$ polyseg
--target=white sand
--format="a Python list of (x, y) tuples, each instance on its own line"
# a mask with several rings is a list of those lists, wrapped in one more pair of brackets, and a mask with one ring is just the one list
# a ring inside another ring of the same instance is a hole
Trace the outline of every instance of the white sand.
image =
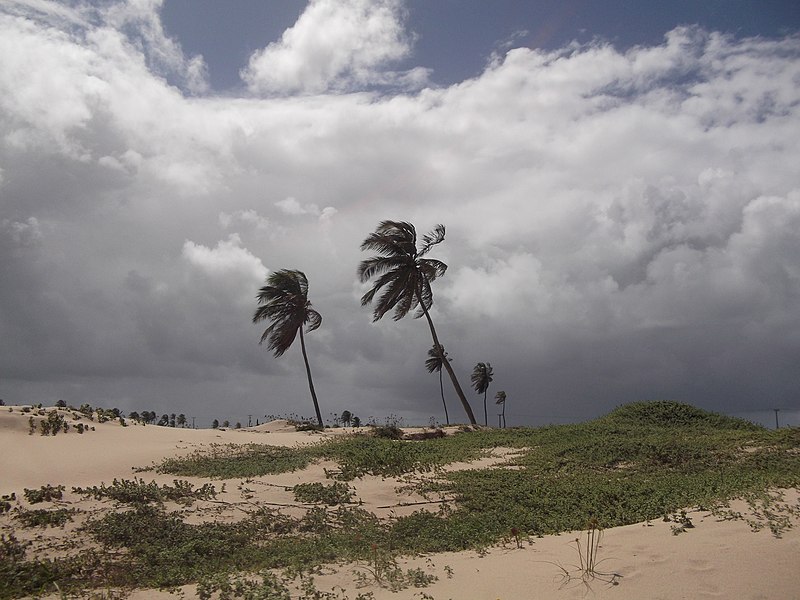
[[(352, 600), (359, 593), (372, 592), (377, 600), (421, 598), (421, 591), (438, 600), (515, 600), (589, 598), (625, 600), (658, 599), (800, 599), (800, 527), (787, 530), (779, 540), (767, 530), (754, 533), (743, 521), (719, 521), (708, 513), (691, 512), (695, 528), (674, 536), (668, 523), (660, 521), (605, 530), (597, 570), (617, 575), (614, 586), (599, 578), (583, 582), (574, 566), (579, 562), (573, 533), (525, 540), (521, 549), (511, 540), (480, 555), (474, 552), (448, 553), (400, 561), (405, 568), (420, 567), (440, 578), (427, 588), (391, 592), (376, 585), (357, 589), (353, 571), (358, 565), (340, 565), (315, 578), (319, 590), (343, 587)], [(132, 471), (136, 467), (142, 467), (213, 444), (246, 444), (251, 442), (287, 446), (310, 443), (329, 437), (332, 433), (298, 433), (285, 422), (275, 422), (244, 430), (196, 430), (134, 425), (122, 428), (117, 422), (91, 423), (96, 429), (80, 435), (73, 430), (53, 436), (28, 435), (28, 415), (0, 407), (0, 495), (48, 484), (66, 486), (65, 501), (86, 510), (105, 510), (96, 502), (89, 502), (70, 492), (72, 486), (91, 486), (121, 478), (142, 477), (146, 481), (171, 482), (174, 477)], [(202, 504), (184, 511), (189, 522), (217, 519), (226, 521), (241, 518), (249, 506), (260, 503), (283, 505), (288, 514), (301, 514), (305, 510), (295, 500), (290, 487), (304, 481), (327, 481), (324, 469), (336, 467), (332, 464), (317, 464), (299, 472), (226, 482), (226, 492), (218, 497), (228, 504)], [(351, 483), (364, 507), (381, 516), (407, 514), (422, 507), (423, 498), (398, 490), (401, 480), (367, 477)], [(69, 528), (45, 530), (52, 540), (38, 542), (42, 556), (59, 552), (58, 537), (69, 534)], [(30, 531), (17, 528), (8, 514), (0, 517), (0, 531), (26, 539), (35, 537)], [(136, 599), (176, 597), (164, 592), (143, 589), (130, 596)], [(489, 466), (503, 459), (499, 450), (494, 457), (483, 458), (482, 466)], [(797, 490), (789, 490), (786, 500), (798, 504)], [(182, 589), (188, 599), (194, 596), (193, 586)], [(187, 478), (198, 486), (209, 480)], [(572, 572), (566, 581), (560, 566)], [(222, 482), (211, 481), (219, 490)]]

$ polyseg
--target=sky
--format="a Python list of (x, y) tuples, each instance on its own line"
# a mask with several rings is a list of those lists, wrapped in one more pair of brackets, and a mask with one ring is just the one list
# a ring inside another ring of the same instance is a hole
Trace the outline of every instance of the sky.
[[(309, 298), (324, 321), (306, 340), (323, 417), (349, 410), (366, 422), (394, 416), (409, 425), (444, 421), (438, 377), (423, 368), (432, 341), (425, 320), (373, 321), (358, 300), (367, 288), (356, 277), (361, 242), (384, 219), (411, 221), (421, 235), (442, 222), (447, 238), (429, 253), (450, 267), (435, 284), (432, 317), (478, 420), (483, 422), (483, 398), (468, 388), (476, 362), (492, 363), (488, 422), (497, 423), (496, 391), (506, 391), (508, 426), (583, 421), (632, 401), (673, 400), (771, 425), (800, 424), (800, 5), (795, 2), (729, 0), (683, 1), (273, 0), (121, 0), (87, 1), (5, 0), (0, 6), (0, 397), (8, 404), (69, 402), (187, 415), (205, 428), (215, 419), (246, 423), (270, 415), (314, 415), (299, 346), (277, 359), (257, 343), (265, 326), (251, 324), (257, 291), (271, 271), (300, 269), (309, 277)], [(467, 421), (452, 389), (444, 382), (450, 421)]]

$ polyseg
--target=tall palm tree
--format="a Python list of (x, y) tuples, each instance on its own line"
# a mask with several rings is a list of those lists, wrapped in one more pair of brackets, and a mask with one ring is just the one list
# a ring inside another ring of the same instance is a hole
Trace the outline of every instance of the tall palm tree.
[[(441, 346), (429, 312), (433, 302), (431, 282), (445, 273), (448, 265), (438, 260), (424, 257), (432, 247), (442, 242), (445, 236), (445, 226), (440, 224), (431, 232), (422, 237), (422, 245), (418, 250), (416, 231), (412, 223), (383, 220), (361, 245), (361, 251), (372, 250), (379, 254), (362, 261), (357, 270), (362, 284), (376, 277), (373, 287), (361, 297), (361, 305), (365, 306), (373, 302), (378, 291), (384, 290), (375, 303), (373, 321), (381, 319), (387, 312), (394, 310), (393, 320), (400, 320), (413, 309), (418, 308), (415, 318), (425, 316), (432, 335), (434, 346)], [(475, 424), (474, 415), (449, 361), (445, 360), (443, 364), (449, 375), (458, 396), (471, 423)]]
[(447, 356), (447, 354), (443, 346), (434, 345), (428, 352), (429, 357), (426, 361), (425, 365), (429, 373), (437, 372), (439, 374), (440, 390), (443, 403), (446, 420), (446, 424), (449, 425), (449, 418), (444, 395), (443, 386), (443, 380), (442, 373), (443, 363), (450, 360)]
[(471, 376), (472, 387), (478, 393), (484, 393), (484, 403), (485, 425), (488, 425), (487, 396), (487, 392), (489, 385), (493, 379), (493, 371), (490, 363), (479, 362), (476, 365)]
[(265, 286), (260, 289), (256, 297), (259, 305), (253, 317), (253, 323), (264, 321), (271, 321), (271, 325), (262, 334), (259, 344), (267, 341), (269, 350), (273, 352), (275, 357), (279, 357), (290, 348), (299, 332), (300, 342), (310, 390), (319, 426), (324, 426), (313, 382), (305, 345), (303, 329), (305, 325), (305, 333), (309, 333), (320, 327), (322, 320), (321, 315), (311, 307), (311, 303), (308, 299), (308, 282), (304, 272), (284, 269), (269, 274)]
[(502, 415), (501, 413), (502, 428), (506, 427), (505, 409), (507, 396), (505, 391), (498, 391), (495, 396), (495, 400), (497, 405), (502, 405)]

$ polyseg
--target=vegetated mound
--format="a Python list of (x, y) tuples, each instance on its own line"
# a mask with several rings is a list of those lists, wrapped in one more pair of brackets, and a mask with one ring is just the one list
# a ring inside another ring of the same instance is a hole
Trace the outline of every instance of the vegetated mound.
[(762, 427), (746, 420), (703, 410), (688, 404), (672, 401), (652, 401), (648, 402), (638, 402), (622, 405), (598, 421), (608, 424), (617, 424), (629, 426), (656, 427), (701, 427), (717, 429), (754, 430), (764, 429)]

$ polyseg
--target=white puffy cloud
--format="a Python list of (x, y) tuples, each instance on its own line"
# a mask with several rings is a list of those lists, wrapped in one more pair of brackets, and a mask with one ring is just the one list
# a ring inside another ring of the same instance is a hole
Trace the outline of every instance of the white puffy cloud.
[[(794, 403), (800, 343), (800, 193), (796, 165), (800, 163), (800, 40), (741, 40), (692, 28), (674, 30), (661, 45), (620, 50), (608, 45), (571, 46), (551, 53), (516, 47), (497, 59), (478, 77), (446, 88), (378, 97), (344, 90), (377, 85), (387, 62), (406, 55), (408, 44), (399, 3), (312, 3), (292, 31), (251, 65), (254, 90), (269, 95), (318, 93), (290, 98), (196, 97), (169, 84), (191, 63), (159, 31), (157, 2), (110, 3), (104, 11), (81, 4), (61, 5), (29, 0), (0, 6), (0, 245), (0, 337), (14, 341), (0, 348), (1, 396), (35, 402), (61, 385), (90, 400), (169, 390), (184, 413), (196, 399), (198, 413), (219, 418), (212, 391), (230, 390), (231, 405), (250, 413), (290, 411), (308, 401), (301, 361), (290, 352), (278, 362), (256, 346), (260, 332), (250, 324), (256, 291), (269, 269), (300, 268), (310, 277), (310, 299), (326, 320), (307, 340), (323, 410), (426, 415), (439, 390), (421, 371), (430, 341), (424, 321), (370, 322), (369, 310), (359, 307), (355, 273), (361, 240), (383, 219), (410, 220), (423, 232), (439, 222), (447, 225), (447, 239), (430, 253), (451, 266), (435, 286), (434, 320), (460, 375), (465, 378), (472, 363), (490, 360), (498, 384), (509, 393), (509, 422), (540, 421), (547, 414), (586, 417), (628, 400), (669, 397), (733, 412), (756, 408), (764, 397)], [(375, 19), (373, 32), (317, 61), (311, 38), (323, 24)], [(275, 80), (252, 66), (274, 50)], [(305, 57), (308, 73), (288, 58)], [(77, 390), (66, 382), (89, 381)]]
[(418, 89), (427, 79), (427, 70), (418, 68), (406, 73), (396, 73), (383, 70), (386, 64), (405, 58), (409, 54), (411, 41), (403, 26), (405, 14), (401, 0), (312, 0), (294, 26), (285, 31), (280, 41), (272, 43), (252, 55), (247, 68), (240, 74), (252, 92), (266, 95), (297, 94), (317, 94), (329, 91), (342, 91), (370, 85), (393, 85)]
[(293, 197), (290, 196), (280, 201), (275, 202), (274, 205), (282, 212), (287, 215), (294, 216), (300, 216), (311, 215), (317, 217), (320, 222), (326, 222), (332, 219), (338, 212), (336, 208), (330, 206), (320, 209), (315, 203), (302, 204)]
[(183, 246), (182, 255), (189, 263), (213, 277), (226, 276), (231, 274), (240, 275), (247, 279), (257, 282), (263, 281), (269, 271), (258, 258), (242, 246), (240, 236), (232, 233), (226, 240), (220, 240), (214, 248), (209, 247), (186, 240)]

